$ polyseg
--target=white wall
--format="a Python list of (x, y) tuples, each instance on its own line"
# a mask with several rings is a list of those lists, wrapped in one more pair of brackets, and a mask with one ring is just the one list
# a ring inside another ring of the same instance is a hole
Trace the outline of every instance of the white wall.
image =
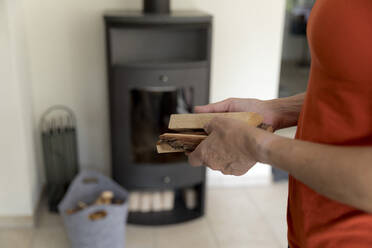
[(29, 69), (28, 66), (26, 41), (23, 16), (22, 0), (1, 0), (0, 5), (0, 116), (1, 120), (0, 139), (0, 216), (32, 216), (40, 193), (40, 185), (37, 174), (35, 159), (33, 128), (32, 97), (31, 99), (31, 83), (28, 76)]
[[(247, 97), (265, 99), (276, 98), (278, 93), (279, 76), (281, 55), (283, 25), (285, 9), (285, 0), (236, 0), (232, 1), (220, 0), (204, 0), (202, 1), (194, 0), (195, 7), (205, 10), (213, 14), (215, 18), (213, 65), (211, 96), (211, 102), (222, 100), (228, 97)], [(256, 165), (250, 172), (241, 177), (225, 176), (218, 172), (209, 171), (209, 184), (215, 186), (242, 186), (256, 184), (265, 184), (270, 182), (271, 178), (271, 168), (263, 165)]]
[[(50, 106), (56, 104), (68, 105), (77, 113), (78, 121), (80, 159), (83, 167), (100, 168), (104, 173), (109, 173), (110, 156), (109, 152), (107, 90), (106, 83), (104, 33), (102, 15), (104, 10), (125, 8), (140, 9), (142, 0), (66, 0), (62, 1), (50, 0), (27, 0), (25, 6), (29, 50), (33, 87), (33, 98), (35, 121), (39, 120), (42, 113)], [(173, 0), (173, 9), (202, 9), (214, 15), (215, 19), (211, 100), (216, 101), (232, 96), (241, 97), (273, 98), (277, 96), (278, 80), (285, 0)], [(262, 175), (268, 179), (269, 173), (268, 168), (258, 167), (253, 175)]]

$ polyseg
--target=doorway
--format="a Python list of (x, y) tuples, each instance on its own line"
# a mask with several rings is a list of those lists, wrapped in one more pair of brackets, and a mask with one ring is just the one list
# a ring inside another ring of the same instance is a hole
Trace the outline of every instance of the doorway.
[[(284, 31), (283, 36), (283, 42), (280, 77), (279, 88), (279, 98), (292, 96), (306, 91), (310, 70), (311, 61), (309, 47), (307, 41), (306, 29), (309, 16), (315, 0), (287, 0)], [(275, 182), (288, 179), (287, 173), (279, 169), (273, 168), (273, 177)], [(293, 138), (297, 128), (288, 128), (290, 129), (280, 130), (278, 134), (286, 137)]]

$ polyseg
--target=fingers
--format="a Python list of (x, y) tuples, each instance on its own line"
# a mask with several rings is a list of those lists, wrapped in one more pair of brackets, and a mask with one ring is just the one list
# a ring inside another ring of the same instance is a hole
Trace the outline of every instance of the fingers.
[(231, 104), (231, 99), (226, 99), (226, 100), (215, 103), (202, 106), (196, 106), (193, 110), (197, 113), (214, 113), (229, 112), (230, 102)]
[(215, 127), (215, 125), (212, 121), (208, 123), (204, 126), (204, 128), (205, 132), (209, 135), (210, 135)]
[(222, 174), (227, 175), (238, 176), (242, 176), (248, 172), (254, 165), (257, 162), (250, 162), (242, 164), (234, 162), (225, 166), (223, 169), (219, 170)]

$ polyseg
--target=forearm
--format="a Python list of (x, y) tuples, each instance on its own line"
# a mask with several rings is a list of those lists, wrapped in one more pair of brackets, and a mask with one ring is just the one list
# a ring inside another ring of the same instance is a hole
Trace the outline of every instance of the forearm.
[(273, 115), (277, 115), (277, 121), (275, 129), (280, 129), (298, 125), (297, 124), (298, 120), (304, 101), (306, 93), (302, 93), (297, 95), (289, 97), (276, 99), (267, 101), (264, 103), (268, 104), (273, 111)]
[(372, 168), (371, 164), (372, 158), (372, 147), (344, 147), (324, 145), (288, 139), (272, 135), (262, 146), (261, 153), (261, 162), (267, 163), (284, 170), (288, 172), (297, 179), (316, 191), (317, 192), (330, 198), (366, 211), (372, 213)]

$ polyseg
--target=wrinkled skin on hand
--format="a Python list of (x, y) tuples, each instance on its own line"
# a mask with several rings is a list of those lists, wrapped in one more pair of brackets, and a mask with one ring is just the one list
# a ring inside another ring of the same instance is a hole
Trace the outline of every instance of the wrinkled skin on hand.
[(259, 160), (260, 142), (268, 138), (268, 135), (274, 135), (256, 128), (248, 126), (243, 122), (237, 120), (222, 118), (214, 118), (210, 123), (205, 126), (205, 130), (209, 135), (196, 149), (193, 153), (189, 154), (189, 163), (193, 166), (198, 166), (205, 165), (214, 170), (220, 171), (226, 175), (230, 175), (241, 176), (248, 172)]
[(229, 98), (223, 101), (203, 106), (199, 106), (195, 107), (195, 113), (212, 113), (217, 112), (215, 113), (226, 112), (255, 112), (261, 114), (264, 118), (264, 123), (270, 125), (275, 131), (279, 127), (280, 123), (280, 116), (276, 110), (275, 102), (269, 101), (264, 101), (256, 99)]

